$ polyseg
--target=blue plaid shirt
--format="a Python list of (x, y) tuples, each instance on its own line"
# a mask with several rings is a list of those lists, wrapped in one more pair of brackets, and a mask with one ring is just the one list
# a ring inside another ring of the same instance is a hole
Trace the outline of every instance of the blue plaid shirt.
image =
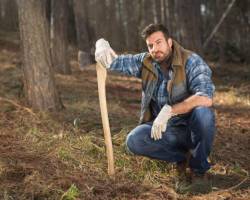
[[(187, 83), (188, 90), (191, 96), (192, 95), (206, 96), (212, 99), (215, 88), (212, 82), (211, 77), (212, 73), (209, 67), (203, 60), (201, 57), (194, 53), (188, 58), (185, 68)], [(147, 53), (139, 53), (141, 54), (129, 55), (121, 55), (116, 58), (111, 64), (110, 69), (130, 76), (134, 76), (141, 79), (141, 71), (143, 59)], [(164, 75), (161, 69), (159, 64), (156, 62), (152, 62), (158, 71), (159, 77), (158, 75), (158, 80), (157, 85), (153, 93), (152, 101), (151, 101), (153, 109), (153, 114), (156, 116), (162, 107), (166, 104), (168, 104), (168, 93), (166, 89), (167, 83), (172, 77), (172, 70), (170, 69), (167, 74)]]

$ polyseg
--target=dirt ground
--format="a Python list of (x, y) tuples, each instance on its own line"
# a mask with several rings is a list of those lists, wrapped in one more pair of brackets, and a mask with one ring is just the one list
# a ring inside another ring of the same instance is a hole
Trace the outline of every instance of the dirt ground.
[(56, 75), (56, 81), (65, 109), (60, 112), (54, 113), (35, 112), (31, 110), (25, 101), (23, 94), (22, 73), (19, 49), (16, 44), (6, 43), (0, 40), (0, 199), (8, 200), (17, 199), (142, 199), (188, 199), (197, 200), (206, 199), (211, 200), (250, 199), (250, 182), (249, 178), (250, 162), (250, 74), (250, 66), (239, 64), (226, 64), (222, 66), (217, 63), (209, 63), (213, 70), (216, 93), (214, 99), (214, 106), (216, 114), (217, 130), (211, 160), (213, 165), (210, 173), (213, 183), (213, 191), (207, 194), (199, 195), (180, 195), (175, 193), (173, 189), (172, 164), (140, 157), (135, 157), (127, 155), (124, 150), (124, 141), (127, 133), (137, 124), (140, 105), (140, 81), (134, 78), (122, 76), (109, 72), (107, 83), (107, 97), (115, 160), (116, 175), (112, 177), (107, 176), (107, 165), (98, 98), (95, 66), (90, 66), (81, 71), (73, 57), (71, 64), (73, 71), (73, 75)]

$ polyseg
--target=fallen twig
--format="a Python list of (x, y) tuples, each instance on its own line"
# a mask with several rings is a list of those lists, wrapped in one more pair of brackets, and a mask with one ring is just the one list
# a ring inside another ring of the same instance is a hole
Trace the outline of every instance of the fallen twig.
[(225, 190), (227, 191), (231, 191), (237, 188), (249, 179), (249, 177), (247, 177), (244, 179), (239, 183), (238, 184), (227, 189)]
[(30, 109), (26, 107), (20, 105), (14, 101), (13, 100), (1, 97), (0, 96), (0, 101), (4, 101), (9, 103), (17, 107), (26, 111), (31, 114), (31, 115), (36, 117), (36, 114)]

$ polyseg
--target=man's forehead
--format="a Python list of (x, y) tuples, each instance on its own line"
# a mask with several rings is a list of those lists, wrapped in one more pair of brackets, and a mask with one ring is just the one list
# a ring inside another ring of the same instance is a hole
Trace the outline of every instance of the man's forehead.
[(150, 43), (155, 42), (158, 40), (163, 40), (165, 38), (163, 33), (160, 31), (156, 31), (158, 32), (155, 32), (148, 36), (146, 40), (146, 43)]

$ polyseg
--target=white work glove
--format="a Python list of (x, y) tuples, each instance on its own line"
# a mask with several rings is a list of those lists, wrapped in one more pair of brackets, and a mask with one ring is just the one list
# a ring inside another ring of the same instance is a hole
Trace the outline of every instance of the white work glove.
[(158, 140), (162, 138), (162, 133), (166, 131), (167, 123), (170, 118), (175, 114), (172, 113), (172, 109), (171, 106), (167, 105), (163, 106), (163, 107), (158, 115), (154, 121), (152, 126), (151, 133), (151, 138), (155, 140)]
[(96, 41), (96, 43), (95, 58), (96, 62), (100, 63), (103, 67), (108, 68), (110, 68), (110, 65), (112, 62), (117, 56), (117, 55), (110, 46), (108, 41), (107, 41), (102, 38)]

